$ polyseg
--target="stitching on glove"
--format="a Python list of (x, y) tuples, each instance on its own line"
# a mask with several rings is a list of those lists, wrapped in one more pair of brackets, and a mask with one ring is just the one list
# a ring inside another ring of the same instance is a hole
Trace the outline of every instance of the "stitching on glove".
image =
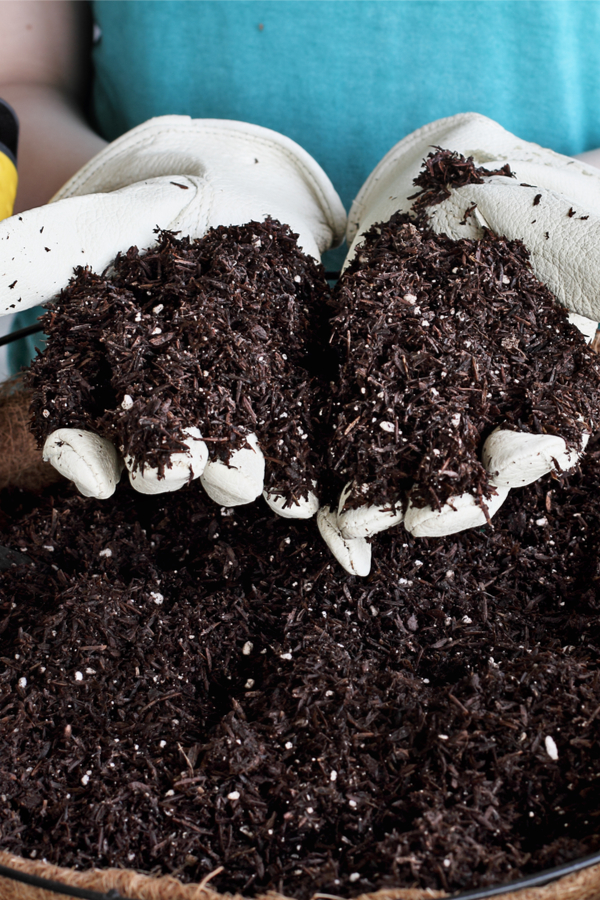
[[(199, 236), (209, 230), (215, 203), (215, 193), (209, 178), (204, 177), (202, 186), (195, 183), (195, 177), (191, 176), (190, 180), (195, 187), (195, 194), (190, 200), (179, 212), (175, 218), (170, 224), (167, 230), (177, 231), (182, 230)], [(190, 207), (195, 207), (193, 219), (187, 218)], [(185, 225), (181, 230), (178, 224), (185, 221)]]

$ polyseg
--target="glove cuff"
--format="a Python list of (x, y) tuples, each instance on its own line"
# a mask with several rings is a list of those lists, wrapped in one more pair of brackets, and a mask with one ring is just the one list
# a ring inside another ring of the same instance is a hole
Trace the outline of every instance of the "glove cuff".
[(163, 176), (184, 176), (205, 178), (218, 186), (223, 185), (230, 190), (280, 199), (279, 205), (283, 207), (286, 193), (295, 196), (295, 205), (316, 227), (315, 239), (320, 251), (343, 243), (346, 225), (346, 214), (338, 194), (324, 171), (306, 151), (292, 140), (272, 130), (244, 122), (213, 119), (193, 119), (187, 116), (164, 116), (148, 120), (120, 137), (97, 154), (60, 189), (51, 202), (79, 195), (117, 190), (133, 183)]

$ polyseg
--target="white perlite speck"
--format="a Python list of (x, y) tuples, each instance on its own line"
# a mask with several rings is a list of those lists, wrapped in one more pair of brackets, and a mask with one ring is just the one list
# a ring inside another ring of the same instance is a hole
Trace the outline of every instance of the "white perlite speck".
[(545, 737), (545, 748), (548, 755), (552, 760), (558, 760), (558, 749), (556, 744), (553, 738), (549, 735)]
[(230, 800), (238, 800), (240, 797), (240, 792), (238, 791), (231, 791), (226, 797)]
[(153, 600), (155, 604), (160, 605), (162, 604), (164, 600), (164, 596), (159, 592), (150, 592), (150, 596)]
[(254, 646), (252, 642), (251, 641), (247, 641), (243, 646), (242, 650), (242, 654), (246, 656), (250, 655), (252, 651)]

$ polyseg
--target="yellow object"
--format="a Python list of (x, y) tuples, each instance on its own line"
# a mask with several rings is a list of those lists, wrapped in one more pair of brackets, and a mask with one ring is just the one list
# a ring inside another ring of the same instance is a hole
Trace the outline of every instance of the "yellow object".
[(0, 150), (0, 220), (8, 217), (12, 215), (16, 195), (18, 178), (16, 166), (10, 158)]
[(19, 123), (15, 112), (10, 105), (0, 98), (0, 220), (11, 216), (13, 212), (18, 183), (17, 168), (17, 150), (19, 130)]

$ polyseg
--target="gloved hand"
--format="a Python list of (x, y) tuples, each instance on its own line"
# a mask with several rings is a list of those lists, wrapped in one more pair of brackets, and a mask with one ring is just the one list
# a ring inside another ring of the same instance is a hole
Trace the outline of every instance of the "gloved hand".
[[(420, 201), (433, 231), (455, 239), (481, 239), (487, 231), (523, 242), (529, 250), (534, 273), (572, 313), (569, 318), (591, 341), (600, 315), (600, 170), (519, 139), (491, 120), (476, 114), (463, 114), (432, 123), (410, 135), (393, 148), (371, 174), (353, 203), (346, 236), (350, 246), (344, 269), (357, 257), (352, 268), (352, 295), (360, 303), (377, 305), (377, 294), (361, 293), (362, 243), (374, 223), (387, 223), (394, 214), (411, 212), (418, 191), (414, 184), (426, 158), (437, 147), (473, 158), (474, 165), (498, 173), (477, 179), (480, 183), (449, 185), (439, 196), (425, 195)], [(525, 485), (552, 471), (564, 471), (576, 464), (594, 423), (581, 417), (579, 434), (568, 442), (554, 433), (521, 433), (513, 428), (496, 428), (479, 451), (488, 476), (488, 496), (469, 490), (440, 503), (411, 502), (411, 487), (384, 504), (368, 502), (371, 486), (351, 480), (341, 492), (339, 503), (320, 509), (317, 522), (333, 553), (347, 570), (364, 576), (370, 569), (370, 544), (366, 538), (401, 522), (414, 536), (441, 536), (488, 523), (512, 487)], [(383, 394), (382, 386), (370, 386), (366, 373), (355, 390), (361, 404), (366, 393), (372, 392), (374, 408)], [(411, 441), (411, 434), (397, 430), (399, 424), (382, 420), (379, 409), (370, 427), (396, 431), (396, 440)], [(343, 458), (348, 448), (340, 436), (331, 465), (344, 470)], [(367, 325), (367, 344), (385, 324), (385, 309), (378, 309), (382, 318)], [(339, 324), (337, 340), (340, 345), (354, 337), (351, 326)], [(348, 350), (348, 370), (359, 370), (358, 349)], [(441, 454), (435, 444), (419, 447), (424, 461), (427, 454)], [(344, 435), (355, 428), (349, 403)], [(390, 463), (391, 446), (373, 467)], [(442, 382), (433, 387), (443, 400), (447, 386)], [(417, 298), (406, 294), (407, 309)], [(386, 477), (386, 467), (378, 469), (382, 479)], [(361, 494), (367, 497), (366, 505), (360, 503)]]
[[(99, 273), (128, 247), (150, 248), (157, 240), (156, 228), (194, 238), (203, 236), (211, 227), (238, 225), (271, 217), (286, 224), (299, 235), (298, 244), (303, 251), (319, 262), (322, 251), (342, 241), (345, 218), (343, 207), (329, 180), (313, 159), (294, 142), (270, 130), (244, 123), (218, 120), (194, 120), (178, 115), (150, 120), (122, 136), (97, 155), (63, 187), (48, 206), (15, 216), (0, 225), (0, 314), (50, 301), (69, 282), (75, 266), (86, 266)], [(139, 466), (134, 457), (123, 457), (111, 441), (80, 428), (63, 427), (47, 437), (43, 455), (85, 495), (106, 499), (114, 492), (125, 462), (133, 488), (146, 494), (175, 490), (199, 475), (208, 494), (224, 507), (253, 501), (262, 492), (265, 463), (254, 434), (247, 434), (244, 447), (232, 453), (227, 462), (211, 460), (198, 428), (189, 428), (181, 452), (173, 455), (166, 467)], [(308, 518), (319, 505), (314, 493), (286, 507), (276, 486), (266, 493), (267, 502), (280, 514)], [(126, 410), (131, 397), (118, 397), (117, 402)]]

